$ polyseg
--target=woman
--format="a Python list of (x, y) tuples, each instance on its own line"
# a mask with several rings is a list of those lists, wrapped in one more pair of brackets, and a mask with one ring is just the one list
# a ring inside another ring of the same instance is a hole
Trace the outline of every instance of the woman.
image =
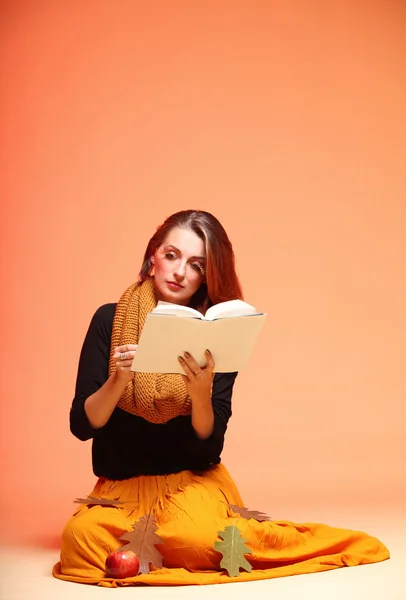
[(138, 282), (125, 291), (118, 304), (103, 305), (94, 315), (84, 342), (80, 358), (75, 396), (70, 413), (71, 432), (81, 440), (92, 439), (93, 472), (99, 478), (90, 496), (122, 502), (118, 506), (83, 504), (69, 520), (62, 535), (61, 561), (52, 570), (55, 576), (66, 580), (112, 586), (118, 583), (105, 575), (105, 557), (125, 544), (122, 538), (144, 514), (154, 514), (162, 543), (156, 545), (163, 558), (163, 567), (119, 583), (184, 584), (234, 581), (220, 567), (221, 554), (213, 548), (219, 533), (228, 525), (236, 525), (252, 553), (246, 555), (253, 568), (251, 572), (241, 571), (238, 581), (320, 571), (342, 566), (381, 561), (389, 557), (387, 549), (377, 540), (365, 534), (313, 524), (298, 525), (288, 522), (263, 522), (242, 518), (230, 505), (244, 507), (237, 489), (220, 459), (231, 408), (231, 399), (236, 373), (213, 374), (214, 362), (208, 349), (206, 366), (201, 368), (187, 352), (178, 358), (185, 375), (132, 374), (130, 368), (146, 316), (160, 300), (192, 306), (204, 313), (212, 304), (243, 297), (235, 270), (232, 246), (223, 227), (216, 218), (207, 212), (188, 210), (171, 215), (158, 229), (147, 246)]

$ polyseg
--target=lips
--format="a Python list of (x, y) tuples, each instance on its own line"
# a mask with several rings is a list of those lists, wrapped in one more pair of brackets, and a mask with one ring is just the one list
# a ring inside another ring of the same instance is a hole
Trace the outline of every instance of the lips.
[(170, 281), (166, 282), (171, 286), (176, 287), (178, 289), (182, 289), (183, 287), (182, 285), (176, 282)]

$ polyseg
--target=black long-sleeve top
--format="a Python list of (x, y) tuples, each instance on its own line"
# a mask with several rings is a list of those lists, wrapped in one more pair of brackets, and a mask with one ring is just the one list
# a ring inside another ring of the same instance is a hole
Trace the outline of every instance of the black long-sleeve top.
[(70, 413), (70, 431), (79, 439), (84, 441), (92, 438), (92, 453), (93, 471), (96, 476), (111, 479), (125, 479), (139, 475), (156, 475), (174, 473), (183, 470), (204, 470), (215, 464), (219, 463), (228, 421), (231, 415), (231, 400), (233, 387), (237, 373), (218, 373), (214, 375), (212, 398), (214, 417), (214, 431), (205, 441), (197, 437), (191, 422), (191, 416), (179, 416), (163, 424), (155, 424), (116, 407), (107, 423), (102, 428), (94, 429), (89, 422), (84, 407), (86, 399), (100, 388), (108, 378), (108, 370), (111, 334), (116, 304), (107, 304), (100, 307), (93, 316), (82, 347), (79, 363), (75, 394)]

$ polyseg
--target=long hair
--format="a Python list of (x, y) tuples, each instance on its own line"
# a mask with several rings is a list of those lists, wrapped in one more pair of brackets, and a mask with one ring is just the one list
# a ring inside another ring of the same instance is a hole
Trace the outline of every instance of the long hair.
[(177, 227), (191, 230), (204, 242), (206, 255), (205, 280), (190, 300), (188, 305), (204, 312), (211, 306), (220, 302), (243, 298), (242, 289), (235, 268), (235, 259), (232, 245), (223, 226), (213, 215), (206, 211), (190, 210), (185, 210), (176, 213), (167, 218), (158, 228), (150, 240), (145, 251), (143, 263), (139, 275), (139, 281), (143, 282), (150, 276), (152, 269), (151, 257), (155, 252), (165, 241), (169, 233), (173, 228)]

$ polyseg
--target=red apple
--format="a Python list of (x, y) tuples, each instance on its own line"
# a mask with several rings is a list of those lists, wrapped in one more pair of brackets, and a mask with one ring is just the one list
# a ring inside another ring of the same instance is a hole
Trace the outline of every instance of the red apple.
[(105, 565), (107, 577), (118, 579), (122, 579), (138, 575), (139, 567), (139, 560), (136, 554), (131, 550), (127, 550), (123, 549), (112, 552), (107, 557)]

